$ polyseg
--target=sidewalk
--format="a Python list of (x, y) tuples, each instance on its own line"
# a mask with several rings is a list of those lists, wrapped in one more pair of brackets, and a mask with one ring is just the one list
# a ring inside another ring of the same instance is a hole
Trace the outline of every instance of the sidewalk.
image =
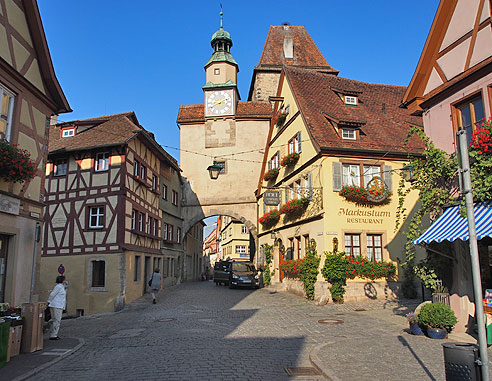
[(55, 341), (49, 340), (46, 335), (43, 344), (43, 350), (30, 353), (21, 353), (17, 356), (11, 358), (9, 362), (2, 368), (0, 368), (0, 380), (7, 380), (18, 381), (26, 379), (70, 355), (82, 347), (84, 343), (83, 339), (71, 338), (65, 338)]
[[(360, 379), (362, 375), (367, 375), (367, 379), (378, 380), (445, 380), (444, 358), (442, 344), (448, 342), (466, 342), (477, 343), (473, 337), (464, 333), (450, 334), (446, 340), (431, 339), (425, 336), (413, 336), (408, 331), (408, 324), (405, 317), (391, 309), (375, 309), (358, 312), (367, 320), (367, 327), (356, 327), (351, 331), (345, 332), (339, 337), (334, 337), (332, 341), (316, 346), (310, 353), (310, 361), (325, 377), (332, 381), (340, 381)], [(492, 347), (487, 353), (492, 360)]]

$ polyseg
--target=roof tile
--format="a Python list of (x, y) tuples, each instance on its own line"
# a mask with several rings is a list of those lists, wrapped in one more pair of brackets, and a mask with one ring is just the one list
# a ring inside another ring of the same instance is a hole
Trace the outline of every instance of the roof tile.
[[(235, 116), (238, 118), (270, 118), (272, 114), (272, 108), (269, 102), (238, 102)], [(204, 104), (194, 104), (192, 105), (181, 105), (178, 114), (177, 123), (204, 122)]]

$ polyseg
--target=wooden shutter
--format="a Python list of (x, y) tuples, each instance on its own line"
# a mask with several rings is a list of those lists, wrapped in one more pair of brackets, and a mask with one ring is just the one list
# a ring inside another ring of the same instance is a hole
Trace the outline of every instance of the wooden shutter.
[(268, 170), (272, 169), (271, 164), (271, 160), (268, 160)]
[(389, 191), (392, 192), (393, 192), (392, 181), (392, 174), (393, 174), (392, 170), (392, 166), (387, 165), (383, 165), (383, 177), (384, 181), (387, 186)]
[(302, 152), (302, 148), (301, 135), (301, 131), (299, 131), (297, 135), (298, 148), (297, 146), (298, 151), (296, 152), (300, 153)]
[(342, 164), (339, 162), (334, 162), (332, 166), (333, 172), (333, 191), (340, 191), (342, 187)]
[(312, 172), (309, 172), (308, 175), (307, 179), (308, 187), (308, 197), (311, 198), (312, 198), (313, 194), (313, 191)]
[(277, 151), (276, 156), (277, 156), (276, 167), (276, 168), (280, 168), (280, 151)]

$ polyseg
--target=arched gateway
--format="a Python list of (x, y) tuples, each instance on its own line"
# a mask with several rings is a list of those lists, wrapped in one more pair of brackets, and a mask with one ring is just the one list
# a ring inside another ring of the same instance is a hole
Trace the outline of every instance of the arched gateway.
[[(253, 237), (257, 237), (257, 204), (254, 192), (259, 180), (262, 160), (271, 118), (271, 105), (267, 102), (240, 102), (237, 86), (238, 65), (229, 51), (233, 44), (229, 33), (222, 28), (222, 12), (220, 29), (213, 34), (211, 44), (214, 50), (212, 56), (205, 65), (206, 81), (204, 87), (204, 104), (181, 105), (177, 121), (180, 126), (180, 139), (181, 143), (180, 165), (183, 171), (184, 184), (183, 201), (184, 233), (196, 223), (204, 218), (215, 215), (228, 215), (242, 221), (248, 228)], [(223, 167), (219, 176), (215, 181), (210, 178), (207, 168), (213, 164)]]

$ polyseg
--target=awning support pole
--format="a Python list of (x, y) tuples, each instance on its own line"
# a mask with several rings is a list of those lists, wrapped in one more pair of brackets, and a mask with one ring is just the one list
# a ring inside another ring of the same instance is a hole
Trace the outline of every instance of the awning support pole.
[(478, 328), (478, 339), (482, 380), (489, 380), (489, 375), (486, 333), (483, 304), (482, 300), (483, 296), (482, 290), (478, 249), (475, 223), (473, 199), (471, 182), (470, 169), (466, 131), (461, 128), (456, 134), (459, 141), (458, 160), (463, 181), (463, 192), (465, 196), (469, 235), (469, 241), (472, 271), (473, 286), (474, 290), (475, 310)]

